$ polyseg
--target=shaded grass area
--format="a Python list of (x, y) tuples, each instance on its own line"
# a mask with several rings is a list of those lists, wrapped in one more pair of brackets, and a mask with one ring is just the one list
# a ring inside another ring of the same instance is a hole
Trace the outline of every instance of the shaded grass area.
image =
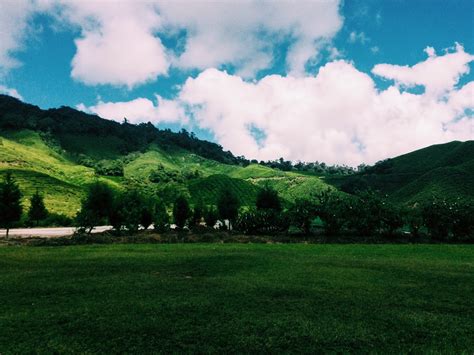
[(136, 245), (97, 245), (48, 248), (40, 247), (1, 247), (0, 255), (0, 353), (111, 352), (344, 352), (470, 352), (474, 347), (473, 331), (474, 248), (467, 245), (319, 245), (196, 244)]

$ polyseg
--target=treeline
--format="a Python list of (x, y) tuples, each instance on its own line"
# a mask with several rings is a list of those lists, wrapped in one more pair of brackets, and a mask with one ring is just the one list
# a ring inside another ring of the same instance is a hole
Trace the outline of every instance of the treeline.
[[(449, 201), (434, 198), (426, 204), (409, 207), (400, 207), (390, 202), (387, 197), (370, 190), (353, 195), (342, 194), (336, 191), (328, 190), (291, 203), (285, 203), (273, 188), (266, 186), (258, 192), (255, 207), (241, 207), (237, 196), (225, 189), (220, 192), (214, 205), (205, 205), (201, 202), (191, 206), (187, 198), (179, 195), (171, 206), (167, 206), (161, 199), (147, 196), (137, 190), (132, 189), (120, 192), (114, 190), (104, 183), (96, 182), (90, 186), (74, 223), (82, 232), (91, 233), (94, 227), (102, 225), (111, 225), (116, 232), (136, 233), (140, 228), (147, 229), (151, 226), (160, 233), (168, 232), (172, 227), (178, 230), (197, 230), (221, 228), (252, 235), (299, 234), (309, 236), (313, 234), (323, 234), (327, 236), (360, 236), (365, 237), (378, 236), (388, 238), (407, 234), (414, 240), (419, 237), (429, 237), (434, 240), (470, 242), (474, 241), (474, 203), (463, 200)], [(23, 211), (21, 201), (22, 194), (12, 175), (8, 173), (0, 184), (0, 227), (8, 229), (21, 225)], [(48, 221), (72, 223), (67, 217), (51, 214), (46, 210), (41, 193), (37, 192), (30, 198), (30, 205), (24, 225), (43, 225)]]
[[(67, 107), (56, 109), (42, 110), (36, 106), (24, 103), (10, 96), (0, 95), (0, 130), (16, 130), (27, 129), (42, 132), (45, 139), (49, 138), (60, 144), (62, 135), (70, 135), (91, 136), (91, 140), (100, 137), (116, 137), (120, 142), (120, 154), (124, 155), (143, 150), (153, 143), (166, 150), (178, 147), (203, 157), (227, 164), (246, 166), (250, 164), (258, 164), (280, 170), (325, 175), (350, 175), (355, 173), (359, 170), (345, 165), (328, 165), (323, 162), (291, 162), (282, 158), (268, 161), (249, 160), (242, 156), (235, 156), (229, 151), (224, 151), (221, 145), (197, 138), (195, 134), (184, 129), (178, 132), (173, 132), (169, 129), (159, 129), (151, 123), (131, 124), (125, 118), (122, 123), (108, 120)], [(97, 161), (86, 156), (79, 154), (78, 163), (94, 168), (99, 175), (123, 176), (123, 163), (119, 160), (110, 161), (106, 160)]]
[(294, 163), (288, 160), (284, 160), (283, 158), (279, 158), (279, 159), (267, 161), (263, 161), (251, 160), (250, 163), (253, 163), (284, 171), (291, 171), (305, 173), (309, 173), (319, 175), (350, 175), (355, 174), (358, 170), (346, 165), (328, 165), (323, 162), (301, 162), (301, 161)]
[(121, 142), (120, 153), (125, 154), (146, 149), (151, 142), (157, 144), (164, 150), (176, 147), (182, 148), (203, 157), (227, 164), (240, 164), (241, 160), (228, 151), (224, 151), (222, 147), (218, 144), (198, 139), (195, 135), (183, 129), (179, 132), (173, 132), (168, 129), (160, 130), (150, 123), (130, 124), (126, 119), (121, 123), (101, 118), (95, 115), (91, 115), (68, 107), (63, 107), (56, 109), (43, 110), (36, 106), (24, 103), (10, 96), (0, 95), (0, 130), (16, 130), (27, 129), (47, 133), (58, 140), (61, 135), (89, 135), (93, 137), (115, 137)]
[(72, 226), (73, 220), (65, 215), (49, 212), (45, 206), (43, 196), (37, 191), (31, 196), (29, 209), (25, 211), (21, 203), (21, 199), (23, 195), (18, 185), (10, 172), (8, 172), (0, 184), (0, 228), (6, 229), (6, 235), (8, 238), (9, 230), (14, 227), (50, 226)]

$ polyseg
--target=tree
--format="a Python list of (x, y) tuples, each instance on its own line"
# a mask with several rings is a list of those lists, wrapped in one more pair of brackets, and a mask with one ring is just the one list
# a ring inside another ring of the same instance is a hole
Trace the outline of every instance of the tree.
[(236, 195), (229, 190), (223, 190), (220, 195), (217, 203), (218, 213), (220, 218), (229, 220), (230, 226), (229, 224), (229, 229), (232, 229), (232, 224), (236, 219), (238, 215), (238, 212), (240, 205), (239, 201)]
[(154, 229), (160, 233), (161, 233), (165, 232), (169, 224), (169, 216), (166, 207), (162, 201), (158, 201), (155, 206), (154, 213)]
[(191, 214), (191, 210), (189, 206), (188, 200), (183, 196), (179, 196), (176, 200), (174, 205), (173, 212), (174, 221), (177, 227), (181, 229), (185, 226), (188, 219), (190, 218)]
[(8, 238), (10, 229), (12, 225), (20, 220), (22, 214), (21, 197), (22, 195), (20, 191), (19, 187), (16, 182), (13, 178), (10, 172), (8, 172), (5, 177), (3, 182), (0, 185), (0, 226), (6, 229), (6, 237)]
[(28, 217), (30, 221), (34, 221), (36, 225), (37, 227), (39, 223), (39, 221), (44, 219), (48, 216), (48, 212), (44, 204), (44, 200), (42, 195), (39, 194), (38, 189), (35, 194), (31, 197), (30, 202), (30, 207), (28, 213)]
[(317, 214), (317, 208), (315, 204), (312, 200), (302, 199), (298, 198), (290, 208), (289, 213), (291, 224), (298, 228), (306, 235), (310, 234), (312, 221), (316, 218)]
[(204, 217), (206, 224), (207, 227), (213, 228), (215, 225), (218, 219), (218, 214), (216, 208), (213, 206), (205, 208), (204, 213)]
[(205, 209), (202, 200), (198, 200), (200, 201), (194, 206), (192, 220), (192, 224), (195, 226), (199, 226), (199, 225), (201, 221), (204, 216), (204, 211)]
[(265, 186), (263, 189), (258, 192), (256, 202), (256, 206), (258, 210), (267, 209), (271, 209), (277, 211), (281, 211), (282, 207), (281, 206), (281, 201), (278, 195), (278, 192), (269, 186)]
[(77, 222), (79, 226), (90, 234), (95, 226), (99, 225), (102, 223), (106, 223), (114, 208), (114, 194), (110, 187), (103, 183), (97, 182), (89, 186), (86, 198), (82, 202), (81, 210), (77, 217)]

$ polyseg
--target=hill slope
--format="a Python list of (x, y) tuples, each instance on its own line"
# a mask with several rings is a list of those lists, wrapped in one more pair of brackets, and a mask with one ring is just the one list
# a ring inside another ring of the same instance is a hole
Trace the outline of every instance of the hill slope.
[(44, 110), (4, 95), (0, 95), (0, 176), (11, 170), (19, 183), (24, 196), (24, 204), (27, 208), (29, 197), (38, 189), (44, 194), (47, 207), (52, 211), (74, 216), (78, 209), (87, 185), (97, 180), (103, 181), (119, 191), (130, 187), (139, 189), (148, 195), (161, 198), (171, 204), (178, 194), (185, 194), (193, 204), (201, 200), (208, 204), (214, 204), (221, 188), (228, 188), (238, 195), (243, 205), (253, 205), (259, 189), (266, 184), (274, 187), (287, 202), (300, 197), (307, 197), (312, 193), (337, 188), (350, 192), (361, 187), (371, 187), (389, 194), (397, 202), (409, 204), (428, 199), (434, 194), (452, 198), (474, 199), (474, 142), (454, 142), (429, 147), (385, 161), (368, 168), (365, 172), (351, 176), (318, 176), (305, 173), (287, 172), (256, 164), (225, 151), (217, 144), (200, 140), (184, 130), (178, 133), (158, 129), (151, 124), (132, 125), (126, 122), (118, 123), (65, 107), (57, 109)]
[[(320, 178), (284, 172), (255, 164), (244, 166), (237, 164), (239, 160), (213, 143), (209, 144), (219, 157), (217, 161), (195, 153), (207, 149), (208, 143), (200, 141), (185, 133), (178, 134), (178, 138), (171, 132), (164, 133), (173, 139), (165, 140), (159, 135), (163, 132), (146, 126), (142, 132), (154, 137), (142, 142), (129, 142), (127, 136), (122, 136), (120, 124), (81, 114), (69, 109), (81, 121), (81, 128), (73, 127), (67, 133), (64, 127), (72, 124), (68, 118), (52, 120), (46, 117), (50, 125), (44, 130), (36, 122), (40, 122), (48, 112), (15, 101), (15, 110), (0, 111), (0, 176), (11, 171), (19, 184), (24, 196), (23, 204), (27, 208), (29, 198), (37, 189), (44, 194), (47, 208), (51, 211), (74, 216), (79, 208), (87, 185), (97, 180), (103, 181), (119, 191), (131, 187), (140, 189), (148, 195), (160, 197), (171, 204), (179, 193), (189, 197), (192, 203), (202, 200), (208, 204), (214, 204), (221, 189), (228, 188), (238, 195), (243, 205), (253, 205), (258, 191), (266, 182), (276, 187), (285, 199), (292, 200), (298, 195), (298, 191), (316, 191), (329, 188)], [(98, 129), (84, 129), (91, 122), (83, 123), (89, 119), (99, 122), (98, 127), (111, 126), (104, 131), (111, 131), (108, 135)], [(105, 165), (119, 166), (119, 173), (111, 173), (99, 168)], [(191, 142), (195, 145), (191, 149), (182, 148)], [(136, 126), (125, 124), (127, 131), (130, 125), (133, 134)], [(140, 147), (134, 151), (135, 143)], [(223, 163), (226, 159), (234, 163)], [(0, 96), (0, 109), (3, 102)]]
[(348, 192), (352, 192), (356, 189), (370, 187), (388, 194), (394, 201), (406, 204), (412, 204), (425, 201), (434, 196), (452, 199), (460, 198), (474, 200), (474, 141), (461, 142), (455, 141), (449, 143), (430, 146), (401, 156), (383, 161), (368, 169), (364, 172), (352, 176), (329, 180), (336, 186)]

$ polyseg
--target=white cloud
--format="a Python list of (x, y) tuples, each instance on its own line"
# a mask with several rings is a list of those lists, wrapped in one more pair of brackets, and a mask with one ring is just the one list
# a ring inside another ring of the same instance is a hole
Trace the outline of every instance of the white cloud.
[[(289, 0), (282, 1), (256, 0), (210, 2), (202, 0), (188, 1), (175, 1), (161, 0), (139, 1), (126, 0), (118, 1), (42, 0), (34, 1), (20, 0), (18, 7), (14, 1), (6, 0), (0, 4), (8, 10), (0, 14), (0, 33), (5, 32), (0, 38), (0, 65), (11, 67), (15, 64), (10, 52), (19, 49), (27, 26), (28, 13), (47, 13), (56, 19), (55, 27), (64, 29), (73, 26), (81, 34), (75, 41), (77, 51), (72, 61), (72, 77), (89, 85), (107, 84), (132, 87), (154, 80), (161, 75), (166, 75), (171, 64), (183, 69), (203, 69), (231, 64), (236, 68), (239, 75), (251, 77), (260, 70), (272, 66), (275, 47), (292, 37), (287, 59), (289, 71), (295, 74), (303, 74), (306, 62), (315, 57), (323, 44), (328, 44), (341, 27), (343, 20), (339, 13), (339, 0), (308, 0), (296, 3)], [(184, 52), (178, 54), (174, 53), (175, 48), (165, 48), (159, 36), (177, 34), (180, 30), (186, 33)]]
[(272, 52), (276, 44), (289, 36), (293, 37), (294, 42), (289, 51), (287, 61), (291, 72), (304, 73), (304, 64), (317, 54), (318, 42), (330, 40), (342, 26), (342, 18), (339, 13), (339, 0), (322, 1), (312, 0), (298, 2), (288, 1), (251, 0), (212, 2), (201, 1), (187, 2), (159, 1), (159, 8), (165, 23), (173, 27), (187, 30), (188, 36), (184, 52), (177, 58), (177, 65), (183, 68), (194, 68), (205, 69), (211, 67), (217, 67), (222, 64), (233, 64), (244, 76), (251, 76), (261, 69), (268, 68), (273, 59)]
[(3, 94), (11, 96), (16, 98), (20, 100), (23, 100), (23, 98), (16, 89), (12, 88), (9, 88), (5, 86), (0, 84), (0, 94)]
[(100, 101), (94, 106), (87, 107), (82, 103), (76, 106), (80, 110), (90, 113), (94, 113), (104, 118), (115, 120), (121, 122), (125, 118), (132, 123), (136, 123), (151, 122), (155, 124), (162, 122), (186, 123), (187, 119), (185, 113), (184, 108), (174, 101), (165, 99), (158, 95), (156, 95), (157, 104), (155, 105), (151, 100), (144, 98), (138, 98), (130, 101), (122, 102), (104, 102)]
[(445, 55), (439, 56), (436, 55), (434, 48), (428, 46), (425, 50), (429, 57), (424, 61), (411, 66), (404, 66), (388, 64), (379, 64), (374, 67), (372, 71), (375, 74), (388, 79), (394, 80), (396, 84), (408, 87), (412, 87), (418, 85), (424, 86), (427, 94), (431, 95), (440, 96), (453, 89), (454, 86), (462, 75), (469, 73), (469, 63), (474, 60), (474, 56), (466, 53), (460, 44), (456, 43), (453, 51), (448, 51)]
[(169, 63), (165, 49), (160, 40), (154, 33), (161, 25), (160, 17), (156, 12), (152, 3), (140, 1), (135, 2), (129, 1), (69, 1), (63, 0), (58, 2), (52, 2), (53, 6), (48, 9), (60, 23), (68, 23), (78, 27), (81, 34), (75, 41), (77, 50), (72, 62), (72, 77), (89, 85), (106, 84), (131, 87), (155, 80), (158, 76), (167, 74)]
[(27, 19), (31, 14), (33, 9), (31, 1), (26, 0), (2, 0), (0, 3), (0, 75), (21, 64), (14, 58), (14, 54), (23, 48), (23, 43), (25, 39), (25, 35), (27, 30)]
[[(449, 91), (449, 100), (429, 94), (433, 89), (431, 81), (422, 81), (431, 89), (425, 94), (412, 94), (392, 85), (384, 91), (378, 91), (371, 76), (359, 71), (350, 62), (336, 61), (323, 66), (315, 77), (268, 76), (257, 82), (249, 83), (236, 76), (214, 69), (208, 69), (195, 78), (188, 79), (179, 96), (181, 103), (187, 106), (199, 126), (211, 130), (215, 135), (219, 143), (236, 154), (259, 159), (271, 159), (281, 157), (293, 160), (320, 161), (356, 165), (362, 162), (369, 163), (437, 143), (447, 142), (456, 139), (463, 140), (474, 139), (474, 119), (467, 109), (474, 109), (472, 92), (474, 87), (472, 82), (457, 90), (453, 88), (464, 71), (457, 65), (447, 77), (455, 79), (440, 86)], [(431, 70), (431, 76), (436, 76), (441, 68), (437, 65), (430, 65), (422, 72), (429, 79), (427, 71)], [(256, 128), (265, 133), (265, 139), (259, 140), (252, 136), (252, 128)], [(442, 63), (451, 63), (453, 53), (435, 58)], [(431, 61), (431, 57), (413, 67), (422, 67)], [(466, 58), (467, 54), (459, 47), (456, 53)]]

